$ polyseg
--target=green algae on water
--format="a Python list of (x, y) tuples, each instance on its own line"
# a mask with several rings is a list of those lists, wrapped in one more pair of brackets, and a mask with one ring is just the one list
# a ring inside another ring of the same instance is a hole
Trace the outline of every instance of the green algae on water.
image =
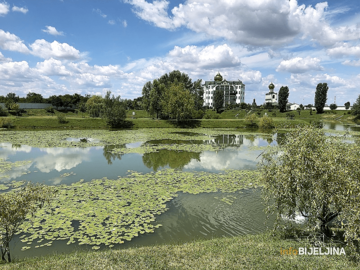
[[(101, 179), (95, 179), (89, 182), (80, 181), (68, 186), (64, 185), (51, 187), (57, 190), (57, 195), (50, 204), (40, 209), (37, 213), (21, 226), (21, 230), (26, 234), (21, 237), (22, 242), (26, 243), (25, 250), (35, 242), (42, 243), (36, 247), (50, 246), (55, 240), (66, 240), (68, 244), (92, 245), (95, 250), (102, 245), (111, 246), (129, 241), (141, 234), (154, 232), (161, 224), (156, 223), (156, 217), (167, 210), (166, 203), (176, 197), (178, 192), (197, 194), (205, 192), (233, 192), (243, 189), (259, 186), (258, 180), (258, 171), (227, 170), (220, 174), (204, 172), (185, 172), (168, 169), (146, 174), (130, 171), (128, 176), (112, 180), (105, 177)], [(226, 196), (222, 201), (229, 204), (233, 203), (234, 197)]]

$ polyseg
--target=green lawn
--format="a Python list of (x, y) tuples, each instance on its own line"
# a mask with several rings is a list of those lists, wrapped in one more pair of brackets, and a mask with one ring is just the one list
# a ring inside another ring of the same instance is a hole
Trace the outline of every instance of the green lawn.
[(270, 233), (263, 233), (263, 234), (226, 238), (222, 238), (205, 241), (197, 241), (189, 243), (176, 245), (166, 245), (152, 246), (119, 250), (96, 251), (82, 252), (74, 252), (70, 254), (60, 254), (33, 258), (29, 258), (8, 264), (2, 264), (1, 269), (98, 269), (227, 269), (332, 269), (359, 269), (359, 265), (350, 261), (348, 257), (343, 255), (324, 256), (296, 255), (281, 255), (280, 250), (298, 249), (300, 247), (312, 247), (304, 243), (291, 240), (284, 240), (270, 235)]
[[(246, 128), (244, 120), (247, 114), (245, 110), (229, 110), (219, 114), (212, 110), (207, 110), (204, 119), (195, 120), (191, 120), (183, 123), (179, 123), (174, 120), (160, 120), (150, 117), (146, 111), (142, 110), (129, 110), (127, 113), (127, 120), (125, 128), (170, 128), (175, 127), (190, 128), (194, 127), (213, 128)], [(37, 110), (29, 110), (21, 116), (15, 116), (1, 117), (1, 120), (10, 121), (15, 128), (19, 130), (40, 129), (108, 129), (105, 120), (100, 118), (90, 118), (87, 113), (66, 112), (67, 123), (62, 124), (58, 122), (57, 115), (61, 113), (57, 111), (53, 114), (48, 113), (44, 110)], [(265, 113), (273, 119), (276, 126), (283, 125), (287, 125), (294, 126), (298, 124), (307, 124), (311, 121), (317, 120), (336, 121), (340, 121), (344, 123), (354, 123), (353, 116), (346, 111), (335, 111), (335, 114), (331, 113), (317, 114), (314, 111), (311, 116), (309, 110), (300, 111), (300, 116), (297, 111), (293, 112), (294, 116), (293, 120), (287, 119), (287, 113), (280, 113), (278, 110), (270, 112), (266, 110), (259, 110), (253, 113), (258, 113), (261, 118)], [(134, 118), (132, 112), (136, 112)]]

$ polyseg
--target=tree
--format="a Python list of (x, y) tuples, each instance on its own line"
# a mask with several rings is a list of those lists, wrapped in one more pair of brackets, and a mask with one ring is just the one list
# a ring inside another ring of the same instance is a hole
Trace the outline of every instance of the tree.
[(350, 107), (350, 102), (346, 102), (344, 105), (346, 110), (348, 110)]
[[(336, 136), (326, 136), (323, 130), (311, 126), (296, 129), (288, 134), (284, 142), (280, 144), (278, 148), (273, 148), (264, 152), (259, 166), (260, 174), (260, 179), (264, 185), (265, 197), (268, 203), (272, 202), (266, 210), (270, 212), (277, 212), (279, 222), (282, 216), (293, 220), (298, 213), (307, 218), (306, 225), (315, 231), (319, 229), (325, 235), (330, 236), (329, 223), (336, 218), (341, 221), (345, 221), (345, 233), (348, 238), (359, 239), (360, 197), (351, 194), (359, 194), (360, 190), (358, 183), (360, 176), (360, 145), (343, 142), (344, 138)], [(277, 222), (276, 226), (281, 225)]]
[(12, 103), (10, 107), (10, 109), (16, 112), (16, 115), (18, 115), (20, 111), (20, 107), (19, 104), (15, 103)]
[(355, 103), (353, 104), (351, 112), (352, 112), (352, 115), (355, 115), (357, 119), (360, 118), (360, 95), (359, 95)]
[(327, 98), (327, 94), (328, 88), (327, 83), (319, 83), (316, 88), (315, 97), (315, 107), (318, 114), (322, 113), (324, 112), (323, 108), (324, 109)]
[(161, 76), (158, 80), (160, 84), (164, 84), (167, 89), (169, 89), (172, 84), (175, 83), (182, 83), (184, 87), (184, 89), (188, 90), (192, 93), (195, 91), (196, 87), (196, 86), (189, 77), (186, 73), (182, 73), (178, 70), (174, 70), (168, 74), (165, 74)]
[(50, 96), (48, 99), (51, 104), (58, 109), (58, 107), (62, 107), (63, 106), (63, 102), (60, 96), (52, 95), (54, 96)]
[(61, 98), (63, 106), (62, 104), (63, 107), (64, 105), (66, 112), (68, 108), (69, 107), (73, 105), (72, 101), (73, 102), (74, 101), (74, 97), (73, 96), (69, 94), (64, 94), (66, 95), (58, 96)]
[(282, 86), (280, 89), (279, 93), (278, 102), (279, 108), (281, 113), (282, 112), (286, 112), (286, 108), (288, 101), (289, 94), (289, 90), (287, 86)]
[(11, 101), (14, 103), (18, 102), (19, 100), (19, 96), (15, 96), (17, 95), (14, 93), (8, 93), (6, 96), (6, 100)]
[(115, 97), (114, 94), (111, 98), (111, 91), (107, 91), (107, 93), (104, 99), (103, 100), (104, 106), (103, 111), (103, 115), (108, 125), (113, 128), (118, 128), (123, 126), (126, 116), (125, 104), (124, 103), (120, 101), (120, 96)]
[(223, 107), (224, 103), (224, 95), (223, 91), (222, 91), (218, 89), (219, 90), (215, 90), (214, 95), (213, 101), (214, 100), (213, 106), (216, 110), (217, 112), (217, 114), (222, 107)]
[(88, 99), (88, 100), (85, 105), (87, 111), (91, 117), (100, 117), (103, 110), (104, 103), (103, 102), (103, 98), (100, 96), (95, 95)]
[(165, 91), (165, 85), (161, 83), (157, 80), (154, 80), (152, 86), (152, 88), (150, 92), (150, 104), (149, 111), (151, 115), (156, 114), (156, 118), (159, 118), (159, 114), (162, 110), (162, 104), (163, 95)]
[(31, 103), (42, 103), (44, 99), (43, 98), (41, 94), (33, 93), (34, 92), (29, 92), (26, 97), (26, 102)]
[(193, 95), (191, 95), (190, 91), (184, 89), (184, 85), (181, 83), (177, 83), (179, 84), (173, 83), (170, 87), (164, 94), (163, 103), (162, 105), (164, 113), (169, 115), (176, 119), (177, 121), (181, 121), (191, 119), (194, 111), (194, 103), (195, 103)]
[(330, 109), (332, 110), (336, 110), (337, 109), (337, 105), (335, 104), (330, 104)]
[(152, 88), (152, 84), (150, 80), (149, 82), (145, 83), (145, 84), (142, 90), (142, 105), (143, 109), (147, 111), (148, 113), (150, 110), (150, 92)]
[(5, 261), (11, 262), (10, 247), (10, 243), (14, 235), (20, 230), (20, 226), (26, 219), (27, 215), (35, 213), (40, 208), (49, 201), (53, 193), (52, 189), (50, 187), (43, 185), (35, 185), (29, 183), (18, 191), (13, 190), (0, 195), (0, 234), (1, 252), (2, 260)]
[(254, 111), (257, 107), (257, 105), (255, 99), (253, 99), (253, 103), (252, 103), (251, 107)]
[(301, 110), (304, 110), (304, 108), (303, 104), (299, 104), (301, 105), (299, 106)]

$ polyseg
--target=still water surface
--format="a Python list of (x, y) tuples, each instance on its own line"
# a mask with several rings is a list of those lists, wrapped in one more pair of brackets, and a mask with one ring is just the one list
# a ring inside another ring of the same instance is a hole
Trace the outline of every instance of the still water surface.
[[(263, 150), (251, 149), (260, 146), (275, 145), (284, 138), (285, 134), (279, 134), (273, 138), (259, 135), (242, 135), (234, 133), (230, 135), (209, 136), (209, 140), (155, 140), (144, 142), (138, 142), (121, 145), (110, 145), (103, 147), (71, 148), (39, 148), (22, 145), (13, 145), (9, 143), (0, 143), (0, 158), (13, 162), (17, 161), (30, 160), (28, 164), (16, 168), (0, 176), (1, 181), (24, 180), (43, 183), (48, 185), (69, 184), (82, 180), (88, 181), (105, 177), (112, 179), (127, 175), (129, 170), (145, 173), (170, 168), (186, 171), (204, 171), (218, 173), (226, 169), (249, 170), (255, 170), (259, 155)], [(124, 248), (159, 244), (180, 243), (192, 241), (198, 239), (207, 239), (248, 234), (255, 234), (263, 231), (274, 222), (272, 217), (265, 226), (264, 206), (262, 202), (260, 189), (250, 189), (229, 194), (225, 193), (206, 193), (194, 195), (183, 193), (179, 193), (177, 197), (167, 203), (168, 210), (156, 218), (156, 222), (163, 225), (153, 233), (141, 235), (124, 244), (115, 246), (115, 248)], [(157, 152), (141, 154), (136, 153), (122, 154), (116, 154), (108, 152), (115, 148), (136, 148), (149, 144), (214, 144), (222, 147), (217, 151), (188, 152), (162, 149)], [(66, 245), (66, 241), (57, 241), (50, 247), (20, 251), (23, 243), (16, 237), (12, 243), (12, 253), (15, 258), (42, 255), (57, 252), (69, 252), (75, 250), (92, 248), (86, 246)], [(350, 127), (331, 123), (323, 125), (331, 134), (331, 130), (357, 130), (357, 127)], [(219, 200), (227, 196), (233, 196), (233, 203), (229, 205)], [(183, 133), (184, 136), (191, 136), (191, 133)], [(68, 140), (78, 140), (78, 138), (68, 138)]]

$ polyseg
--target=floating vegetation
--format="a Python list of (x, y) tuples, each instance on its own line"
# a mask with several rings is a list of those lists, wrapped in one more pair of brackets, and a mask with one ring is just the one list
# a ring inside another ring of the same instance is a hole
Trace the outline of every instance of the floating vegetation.
[(235, 198), (236, 200), (236, 197), (231, 195), (228, 195), (220, 199), (219, 197), (214, 197), (214, 198), (219, 200), (229, 205), (232, 205), (234, 201)]
[[(14, 162), (10, 162), (3, 159), (0, 159), (0, 180), (5, 178), (9, 178), (9, 176), (7, 173), (14, 169), (22, 167), (28, 165), (33, 162), (30, 160), (18, 161)], [(21, 175), (24, 175), (30, 172), (26, 171), (20, 171)]]
[(193, 152), (214, 151), (219, 150), (222, 148), (220, 147), (215, 145), (197, 144), (159, 144), (155, 145), (148, 144), (135, 148), (116, 148), (110, 151), (113, 153), (125, 154), (130, 153), (138, 153), (142, 154), (147, 153), (157, 152), (160, 150), (169, 150), (182, 151)]
[[(143, 141), (168, 139), (173, 140), (209, 140), (212, 136), (227, 134), (260, 135), (265, 138), (273, 136), (272, 134), (243, 132), (233, 129), (211, 129), (201, 128), (191, 129), (191, 136), (184, 135), (183, 131), (188, 133), (189, 129), (167, 128), (155, 129), (157, 128), (148, 128), (150, 129), (126, 130), (113, 131), (99, 130), (71, 130), (63, 131), (59, 130), (35, 131), (0, 131), (0, 141), (15, 144), (42, 148), (53, 147), (85, 147), (111, 145), (118, 145)], [(92, 140), (87, 139), (87, 142), (81, 142), (81, 140), (66, 140), (69, 138), (93, 138)]]
[[(24, 223), (20, 228), (25, 234), (21, 236), (21, 241), (26, 243), (26, 249), (35, 241), (42, 244), (35, 247), (49, 246), (56, 240), (68, 240), (67, 244), (77, 243), (81, 245), (94, 245), (93, 249), (98, 249), (101, 245), (110, 246), (128, 241), (141, 234), (154, 232), (162, 224), (156, 224), (156, 217), (167, 210), (166, 203), (176, 197), (179, 191), (195, 194), (206, 192), (234, 192), (239, 190), (258, 186), (258, 171), (250, 171), (227, 170), (220, 174), (201, 172), (184, 172), (168, 169), (152, 173), (143, 174), (136, 172), (129, 172), (129, 176), (111, 180), (106, 178), (93, 180), (89, 182), (80, 181), (68, 186), (64, 185), (52, 187), (57, 190), (57, 195), (50, 204), (42, 208), (33, 216), (28, 217), (29, 221)], [(231, 204), (235, 197), (228, 196), (222, 201)]]
[(59, 176), (62, 178), (68, 177), (72, 175), (74, 175), (75, 177), (76, 173), (72, 172), (68, 173), (65, 173)]
[(9, 186), (8, 185), (0, 184), (0, 190), (5, 190), (9, 189)]

